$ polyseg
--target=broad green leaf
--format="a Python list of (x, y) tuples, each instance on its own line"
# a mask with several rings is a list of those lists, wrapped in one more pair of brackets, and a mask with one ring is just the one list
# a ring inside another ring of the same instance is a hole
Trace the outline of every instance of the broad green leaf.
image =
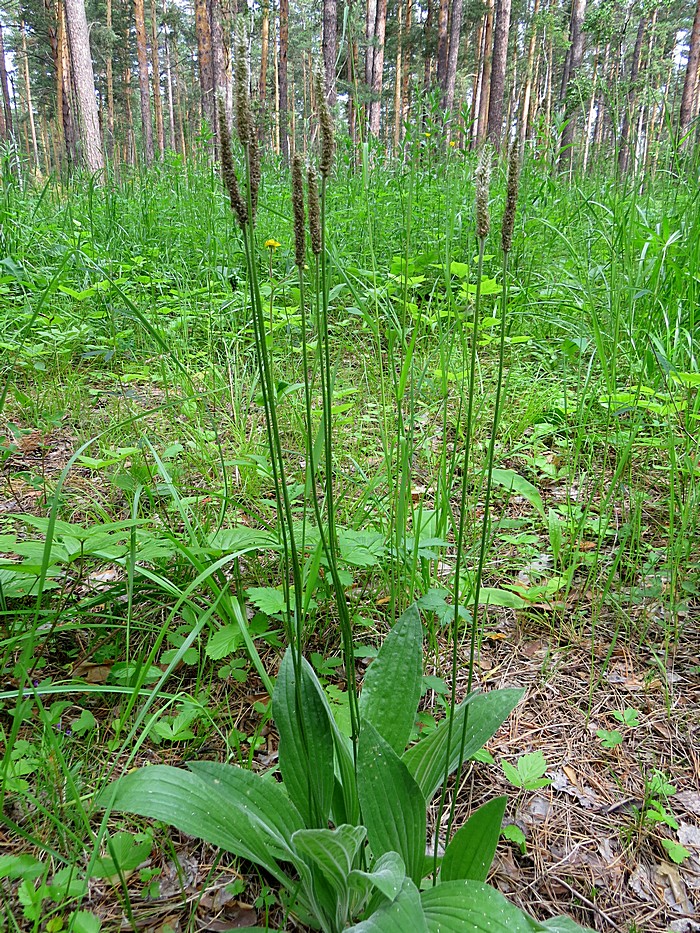
[(235, 800), (234, 807), (243, 802), (251, 819), (263, 827), (263, 831), (272, 836), (279, 846), (279, 857), (283, 858), (288, 850), (293, 834), (303, 828), (302, 817), (289, 799), (285, 787), (272, 778), (259, 775), (244, 768), (206, 760), (190, 762), (188, 766), (201, 780), (210, 784), (228, 799)]
[(450, 841), (445, 851), (440, 874), (441, 882), (464, 879), (482, 882), (486, 880), (495, 852), (500, 835), (503, 816), (507, 801), (507, 796), (501, 796), (486, 803), (473, 813), (465, 825), (461, 827)]
[(492, 606), (516, 609), (526, 608), (529, 604), (525, 599), (511, 591), (499, 588), (481, 587), (479, 591), (479, 604), (482, 606)]
[(540, 925), (510, 903), (495, 889), (481, 882), (460, 880), (441, 883), (422, 892), (420, 896), (429, 933), (482, 933), (532, 933), (541, 929)]
[(341, 556), (350, 565), (361, 567), (368, 567), (377, 565), (386, 551), (383, 535), (377, 532), (367, 531), (357, 531), (350, 529), (341, 529), (338, 533), (338, 540)]
[(232, 529), (222, 529), (214, 533), (208, 541), (213, 550), (233, 554), (242, 555), (251, 551), (261, 549), (280, 549), (279, 539), (271, 533), (249, 528), (244, 526), (240, 526)]
[(559, 916), (545, 920), (541, 925), (541, 929), (552, 931), (552, 933), (581, 933), (581, 931), (588, 931), (592, 933), (591, 928), (581, 926), (577, 924), (567, 916)]
[(15, 855), (9, 854), (7, 855), (0, 855), (0, 879), (7, 878), (11, 880), (21, 879), (26, 879), (33, 880), (41, 876), (45, 870), (44, 866), (33, 856), (28, 854), (23, 854)]
[(511, 688), (481, 693), (473, 693), (462, 702), (454, 713), (451, 734), (449, 720), (443, 720), (434, 731), (405, 752), (402, 759), (419, 786), (426, 800), (430, 801), (444, 780), (446, 757), (449, 761), (448, 772), (452, 773), (458, 766), (463, 722), (467, 718), (464, 751), (464, 761), (475, 754), (495, 733), (523, 696), (524, 690)]
[(492, 481), (508, 490), (511, 490), (523, 497), (544, 517), (545, 513), (541, 495), (535, 486), (515, 471), (510, 469), (492, 469)]
[(396, 851), (405, 862), (407, 874), (418, 884), (421, 879), (426, 840), (426, 804), (422, 793), (405, 765), (391, 747), (368, 721), (362, 721), (358, 749), (358, 792), (360, 805), (370, 845), (376, 858), (390, 851)]
[(422, 627), (419, 613), (415, 604), (406, 610), (390, 631), (380, 649), (377, 657), (370, 665), (365, 676), (359, 703), (361, 717), (371, 723), (384, 740), (400, 755), (404, 752), (414, 725), (421, 692), (422, 662)]
[(101, 929), (101, 920), (93, 913), (89, 911), (82, 910), (73, 912), (70, 918), (69, 925), (69, 929), (74, 933), (98, 933)]
[[(266, 869), (283, 884), (289, 881), (278, 865), (268, 842), (268, 836), (261, 831), (256, 820), (252, 819), (246, 795), (239, 800), (221, 791), (195, 773), (165, 765), (155, 765), (127, 773), (105, 789), (98, 797), (97, 804), (115, 811), (132, 813), (169, 823), (181, 831), (253, 862)], [(237, 769), (262, 782), (262, 777)]]
[(366, 829), (361, 826), (350, 826), (346, 824), (333, 829), (303, 829), (296, 832), (292, 839), (293, 847), (309, 864), (313, 863), (325, 876), (338, 893), (346, 891), (349, 877), (357, 854), (366, 835)]
[(367, 919), (349, 928), (345, 933), (428, 933), (428, 928), (421, 904), (420, 896), (418, 890), (413, 882), (408, 877), (403, 883), (400, 893), (392, 902), (383, 905)]
[[(273, 696), (273, 714), (279, 735), (279, 759), (280, 767), (289, 796), (301, 814), (306, 827), (326, 828), (331, 809), (334, 785), (332, 716), (314, 672), (308, 663), (302, 659), (300, 684), (297, 690), (292, 651), (288, 647), (281, 664)], [(298, 699), (302, 703), (299, 710)]]
[(370, 871), (353, 870), (350, 875), (350, 882), (352, 886), (361, 888), (372, 887), (381, 892), (390, 902), (394, 900), (400, 892), (406, 876), (406, 871), (404, 863), (398, 853), (392, 851), (386, 853), (375, 861)]

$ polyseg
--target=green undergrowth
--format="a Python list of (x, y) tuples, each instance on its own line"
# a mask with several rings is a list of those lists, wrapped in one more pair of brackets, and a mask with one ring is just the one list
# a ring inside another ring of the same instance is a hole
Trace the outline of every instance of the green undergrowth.
[[(0, 863), (0, 874), (12, 883), (13, 929), (96, 930), (83, 905), (88, 878), (113, 879), (127, 917), (134, 908), (126, 878), (164, 838), (147, 825), (107, 827), (93, 801), (116, 774), (148, 759), (180, 763), (209, 754), (247, 767), (267, 747), (274, 680), (286, 642), (289, 592), (258, 370), (243, 242), (211, 168), (174, 162), (142, 175), (85, 186), (4, 187), (0, 195), (1, 504), (0, 569), (2, 792), (11, 831), (27, 854), (23, 863)], [(672, 649), (688, 609), (697, 600), (697, 309), (700, 305), (700, 194), (690, 180), (648, 179), (642, 191), (596, 176), (568, 186), (537, 161), (525, 160), (509, 271), (503, 397), (494, 456), (486, 564), (477, 588), (487, 627), (504, 618), (544, 626), (561, 642), (571, 636)], [(368, 150), (357, 172), (339, 165), (327, 199), (328, 323), (334, 370), (332, 405), (338, 568), (329, 563), (309, 498), (300, 299), (285, 169), (265, 165), (254, 255), (264, 306), (287, 486), (300, 553), (305, 648), (336, 721), (349, 733), (350, 715), (331, 574), (336, 568), (348, 602), (358, 660), (374, 658), (384, 633), (414, 601), (422, 612), (425, 658), (438, 660), (455, 613), (452, 600), (457, 523), (466, 530), (460, 592), (473, 593), (479, 552), (502, 308), (502, 265), (496, 232), (485, 242), (472, 435), (465, 439), (465, 398), (477, 273), (473, 210), (474, 160), (455, 151), (445, 160), (427, 141), (407, 164), (374, 164)], [(449, 670), (422, 683), (435, 702), (412, 726), (411, 741), (434, 731), (448, 704)], [(311, 384), (313, 444), (322, 448), (322, 386)], [(463, 515), (457, 516), (464, 442), (472, 449)], [(505, 168), (497, 167), (490, 192), (494, 214), (503, 209)], [(664, 610), (652, 616), (639, 610), (651, 602)]]

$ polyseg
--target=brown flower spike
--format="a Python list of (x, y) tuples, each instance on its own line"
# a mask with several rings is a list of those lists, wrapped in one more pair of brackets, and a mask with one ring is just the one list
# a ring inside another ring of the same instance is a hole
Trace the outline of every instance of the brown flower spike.
[(506, 204), (502, 224), (502, 248), (504, 253), (508, 253), (511, 249), (518, 194), (520, 168), (519, 149), (517, 138), (511, 146), (509, 157)]
[(247, 204), (241, 193), (234, 165), (232, 151), (231, 136), (226, 118), (225, 107), (220, 99), (218, 108), (219, 126), (219, 140), (223, 183), (229, 194), (231, 207), (236, 216), (241, 227), (245, 226), (248, 221), (248, 215)]
[(295, 251), (295, 261), (299, 269), (303, 269), (305, 262), (306, 247), (305, 236), (305, 220), (303, 186), (303, 159), (300, 153), (296, 153), (293, 159), (291, 176), (292, 184), (292, 201), (294, 225)]
[(309, 226), (312, 252), (316, 255), (320, 255), (322, 248), (321, 215), (317, 174), (313, 167), (309, 166), (307, 174), (308, 194), (308, 204)]

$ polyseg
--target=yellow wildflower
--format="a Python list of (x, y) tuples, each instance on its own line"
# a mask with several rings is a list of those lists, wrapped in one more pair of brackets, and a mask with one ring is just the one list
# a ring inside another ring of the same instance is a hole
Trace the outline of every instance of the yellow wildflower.
[(282, 245), (277, 241), (273, 238), (270, 238), (265, 241), (264, 246), (269, 249), (274, 250)]

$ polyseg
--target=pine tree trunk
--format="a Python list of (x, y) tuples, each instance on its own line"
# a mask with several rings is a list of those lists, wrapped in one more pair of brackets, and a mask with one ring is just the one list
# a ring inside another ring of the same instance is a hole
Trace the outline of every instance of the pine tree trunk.
[(323, 0), (323, 23), (322, 44), (325, 74), (327, 101), (330, 106), (334, 106), (337, 98), (336, 79), (337, 37), (337, 0)]
[(570, 43), (561, 90), (560, 99), (565, 105), (565, 123), (560, 142), (559, 165), (559, 171), (570, 171), (572, 166), (573, 148), (573, 143), (578, 107), (578, 94), (567, 94), (568, 84), (576, 75), (583, 57), (584, 36), (582, 27), (586, 8), (586, 0), (573, 0), (570, 24)]
[(412, 52), (411, 47), (411, 37), (413, 17), (413, 0), (406, 0), (406, 11), (403, 29), (402, 48), (401, 100), (401, 112), (402, 124), (408, 120), (410, 104), (410, 85), (411, 63)]
[(91, 173), (98, 173), (104, 169), (104, 160), (95, 92), (95, 85), (84, 0), (64, 0), (73, 75), (77, 99), (82, 155), (83, 161)]
[(377, 0), (367, 0), (366, 6), (365, 29), (366, 50), (365, 61), (365, 82), (368, 94), (371, 93), (371, 89), (373, 85), (375, 49), (375, 39), (377, 8)]
[(404, 9), (402, 0), (398, 0), (397, 13), (397, 49), (395, 70), (394, 93), (394, 118), (393, 147), (395, 155), (398, 151), (401, 137), (402, 114), (401, 87), (402, 65), (402, 46), (404, 38), (403, 21)]
[(109, 36), (107, 41), (109, 42), (105, 65), (106, 75), (107, 107), (107, 120), (106, 145), (108, 156), (111, 163), (114, 158), (114, 102), (113, 71), (111, 38), (112, 30), (112, 0), (106, 0), (106, 25)]
[[(177, 152), (176, 141), (176, 126), (173, 87), (170, 46), (170, 39), (166, 26), (164, 32), (163, 46), (167, 91), (169, 124), (168, 131), (169, 146), (172, 152)], [(163, 0), (163, 10), (164, 18), (167, 11), (166, 4), (166, 0)]]
[(500, 149), (503, 131), (503, 116), (505, 81), (508, 47), (508, 39), (511, 11), (511, 0), (497, 0), (494, 31), (493, 60), (492, 58), (488, 116), (488, 138), (496, 149)]
[(429, 91), (431, 86), (432, 64), (432, 45), (433, 41), (432, 30), (434, 0), (426, 0), (426, 15), (424, 23), (424, 46), (425, 50), (424, 59), (424, 71), (423, 90), (426, 95)]
[[(126, 161), (133, 166), (136, 162), (136, 155), (135, 134), (131, 102), (131, 91), (132, 75), (129, 58), (127, 60), (125, 67), (123, 79), (124, 83), (124, 104), (126, 124), (126, 139), (125, 143), (126, 153)], [(130, 30), (127, 25), (125, 40), (127, 48), (130, 35)]]
[(629, 164), (630, 145), (629, 141), (630, 129), (634, 119), (634, 111), (637, 89), (637, 84), (640, 68), (643, 40), (646, 23), (645, 18), (641, 17), (639, 24), (633, 54), (626, 108), (624, 113), (620, 136), (620, 146), (618, 156), (618, 167), (620, 174), (626, 174)]
[(7, 72), (2, 27), (0, 24), (0, 92), (2, 95), (2, 106), (4, 117), (5, 131), (8, 136), (12, 136), (13, 130), (13, 126), (8, 79)]
[(147, 44), (145, 23), (144, 0), (134, 0), (134, 5), (139, 83), (142, 129), (146, 164), (150, 166), (154, 159), (153, 135), (151, 117), (149, 80), (147, 56)]
[(195, 27), (197, 42), (202, 113), (203, 117), (212, 135), (216, 133), (215, 118), (214, 83), (212, 52), (212, 39), (209, 12), (206, 0), (195, 0)]
[(33, 109), (27, 47), (26, 36), (26, 27), (23, 21), (20, 28), (22, 39), (23, 71), (27, 109), (35, 167), (35, 171), (41, 175), (41, 168)]
[(438, 85), (444, 94), (446, 86), (448, 47), (448, 29), (449, 7), (449, 0), (439, 0), (437, 27), (437, 72), (436, 77)]
[(463, 0), (452, 0), (452, 6), (450, 18), (449, 45), (444, 102), (444, 106), (448, 113), (452, 111), (454, 103), (455, 87), (458, 61), (463, 10)]
[(521, 147), (526, 138), (530, 121), (531, 103), (536, 43), (537, 39), (537, 17), (539, 10), (540, 0), (534, 0), (530, 22), (530, 35), (528, 47), (525, 84), (523, 94), (522, 108), (519, 127), (519, 140)]
[(679, 116), (679, 129), (681, 137), (685, 134), (693, 116), (697, 82), (699, 74), (700, 52), (700, 0), (697, 0), (694, 18), (690, 36), (688, 58), (684, 80)]
[(279, 34), (280, 38), (279, 59), (279, 115), (280, 151), (285, 163), (289, 164), (288, 115), (288, 56), (289, 34), (289, 0), (280, 0), (279, 7)]
[(165, 140), (161, 91), (159, 48), (158, 32), (156, 10), (156, 0), (151, 0), (151, 55), (154, 113), (156, 129), (156, 134), (159, 156), (163, 159), (165, 148)]
[(226, 105), (227, 87), (227, 77), (225, 60), (223, 30), (222, 25), (222, 14), (220, 0), (208, 0), (208, 12), (210, 25), (212, 60), (212, 77), (214, 121), (213, 128), (215, 143), (215, 151), (218, 152), (218, 120), (217, 116), (220, 98)]
[(485, 27), (485, 18), (481, 18), (477, 28), (476, 39), (474, 44), (475, 54), (475, 66), (472, 80), (471, 99), (471, 125), (469, 133), (470, 140), (470, 146), (475, 141), (478, 122), (478, 112), (481, 90), (480, 85), (483, 57), (483, 43)]
[(57, 75), (57, 108), (60, 112), (64, 135), (65, 148), (68, 164), (72, 165), (76, 160), (76, 135), (71, 106), (71, 66), (66, 31), (66, 21), (63, 0), (59, 0), (57, 7), (58, 29), (58, 53), (59, 57)]
[(369, 130), (374, 137), (379, 137), (381, 115), (381, 101), (383, 81), (387, 4), (387, 0), (377, 0), (377, 12), (374, 37), (375, 43), (372, 85), (372, 98), (370, 103)]
[(493, 49), (494, 0), (488, 0), (488, 4), (484, 32), (484, 53), (480, 78), (481, 88), (478, 120), (477, 143), (480, 147), (487, 138), (489, 105), (491, 86), (491, 77)]
[(270, 27), (269, 8), (269, 0), (263, 0), (262, 9), (261, 38), (261, 60), (258, 84), (258, 102), (259, 106), (258, 121), (258, 138), (261, 144), (265, 136), (267, 88), (267, 75), (269, 55), (269, 33)]

